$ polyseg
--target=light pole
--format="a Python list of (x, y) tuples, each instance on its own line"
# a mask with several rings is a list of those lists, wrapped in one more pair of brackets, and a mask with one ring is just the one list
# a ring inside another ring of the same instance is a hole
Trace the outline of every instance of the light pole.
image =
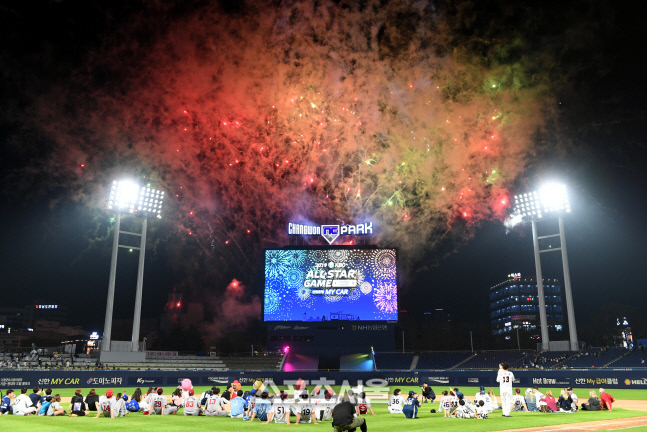
[[(109, 285), (106, 309), (102, 350), (108, 352), (113, 350), (111, 344), (111, 332), (117, 263), (117, 256), (118, 248), (126, 248), (130, 250), (139, 250), (139, 261), (136, 290), (136, 294), (132, 338), (130, 349), (133, 353), (139, 351), (139, 338), (145, 254), (147, 223), (149, 217), (161, 218), (161, 210), (165, 192), (146, 186), (141, 186), (131, 180), (122, 180), (120, 181), (113, 181), (107, 203), (107, 209), (116, 212), (114, 237), (109, 280)], [(142, 228), (141, 233), (137, 233), (120, 230), (121, 214), (130, 214), (142, 218)], [(135, 235), (140, 237), (140, 247), (136, 247), (119, 244), (119, 234)]]
[[(548, 330), (541, 264), (541, 254), (556, 251), (561, 251), (564, 276), (565, 293), (569, 328), (569, 345), (571, 351), (578, 351), (577, 332), (574, 311), (565, 235), (563, 217), (565, 213), (570, 213), (571, 209), (565, 184), (547, 184), (538, 191), (516, 195), (513, 211), (513, 221), (532, 224), (533, 242), (536, 269), (540, 320), (542, 339), (542, 348), (549, 349), (549, 342)], [(538, 236), (537, 222), (556, 214), (558, 219), (559, 233), (550, 235)], [(539, 240), (550, 238), (560, 237), (560, 247), (540, 250), (539, 245)]]

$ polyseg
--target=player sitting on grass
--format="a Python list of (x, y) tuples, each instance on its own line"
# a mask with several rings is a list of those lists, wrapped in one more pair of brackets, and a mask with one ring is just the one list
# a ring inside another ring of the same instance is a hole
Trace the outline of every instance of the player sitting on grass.
[(41, 404), (39, 409), (37, 413), (38, 416), (46, 416), (48, 410), (50, 406), (53, 401), (53, 399), (51, 396), (47, 396), (44, 402)]
[(452, 417), (456, 418), (467, 419), (472, 418), (474, 415), (474, 411), (466, 405), (466, 401), (464, 399), (460, 399), (458, 407), (457, 407), (452, 416)]
[(525, 402), (525, 398), (520, 394), (520, 389), (516, 387), (515, 392), (515, 393), (512, 398), (512, 410), (515, 411), (529, 411), (529, 410)]
[(67, 414), (67, 412), (62, 408), (60, 404), (61, 402), (61, 398), (60, 394), (56, 394), (52, 399), (52, 402), (49, 407), (47, 411), (47, 416), (62, 416)]
[(251, 422), (256, 416), (261, 422), (265, 422), (266, 425), (271, 422), (273, 411), (272, 405), (268, 398), (269, 396), (268, 392), (264, 391), (261, 395), (260, 400), (256, 399), (253, 411), (249, 420)]
[(220, 396), (220, 389), (215, 387), (211, 391), (212, 394), (209, 395), (204, 402), (204, 415), (209, 416), (226, 416), (230, 414), (223, 408), (225, 404), (231, 403), (223, 397)]
[(98, 405), (97, 415), (93, 418), (99, 418), (102, 413), (106, 417), (115, 418), (115, 410), (116, 402), (113, 396), (114, 392), (111, 390), (107, 390), (105, 396), (101, 396)]
[(443, 395), (441, 399), (439, 404), (439, 408), (443, 411), (444, 415), (444, 417), (449, 417), (450, 415), (450, 411), (452, 407), (452, 400), (450, 396), (449, 397), (449, 392), (445, 390), (445, 391), (442, 392)]
[(75, 396), (72, 397), (70, 404), (69, 409), (71, 413), (70, 415), (71, 417), (84, 416), (86, 415), (86, 406), (81, 390), (75, 390)]
[(6, 415), (10, 414), (11, 406), (11, 399), (15, 398), (15, 394), (13, 390), (7, 390), (6, 394), (2, 398), (2, 402), (0, 406), (0, 415), (4, 414)]
[(332, 411), (336, 403), (336, 398), (334, 398), (332, 390), (326, 390), (323, 399), (318, 402), (316, 406), (317, 412), (317, 419), (321, 421), (327, 421), (332, 420)]
[(372, 409), (370, 400), (367, 398), (365, 392), (361, 392), (359, 396), (357, 408), (359, 416), (360, 415), (366, 415), (368, 411), (369, 409), (372, 415), (376, 415), (373, 411)]
[(128, 396), (124, 393), (125, 394), (118, 393), (116, 397), (115, 415), (119, 417), (123, 417), (130, 412), (127, 410), (126, 404), (128, 400)]
[(36, 409), (33, 405), (32, 401), (27, 395), (27, 388), (21, 388), (21, 394), (17, 397), (12, 406), (12, 411), (14, 415), (28, 416), (36, 413)]
[(290, 425), (290, 415), (292, 404), (288, 399), (288, 394), (282, 391), (278, 396), (278, 402), (275, 398), (272, 411), (273, 411), (270, 415), (273, 419), (276, 424), (286, 424)]
[(302, 391), (300, 396), (300, 400), (296, 401), (295, 405), (296, 417), (296, 424), (301, 423), (311, 423), (318, 424), (315, 413), (315, 409), (314, 405), (310, 402), (307, 391)]
[(395, 389), (393, 395), (389, 398), (388, 405), (388, 409), (390, 413), (395, 414), (401, 414), (405, 403), (405, 398), (401, 394), (401, 389)]
[(420, 406), (420, 402), (414, 390), (409, 391), (409, 396), (406, 400), (403, 409), (403, 413), (406, 418), (416, 419), (419, 418), (417, 415)]
[(482, 399), (478, 402), (478, 406), (475, 417), (478, 419), (487, 419), (488, 417), (488, 410), (485, 405), (485, 403)]
[(160, 386), (153, 394), (150, 399), (150, 406), (149, 410), (144, 412), (144, 415), (153, 415), (151, 414), (160, 415), (165, 415), (165, 408), (167, 404), (167, 398), (161, 394), (163, 394), (163, 390)]
[(231, 399), (230, 403), (231, 407), (231, 411), (228, 415), (232, 418), (243, 419), (245, 416), (245, 408), (246, 410), (245, 400), (242, 398), (243, 394), (243, 390), (239, 390), (236, 394), (237, 396)]
[(194, 389), (192, 388), (188, 390), (188, 395), (184, 402), (184, 416), (198, 416), (203, 413), (203, 409), (201, 408), (200, 399), (194, 395)]
[(247, 409), (245, 415), (249, 417), (250, 416), (251, 416), (254, 410), (256, 401), (256, 390), (252, 389), (250, 393), (246, 396), (244, 396), (245, 401)]

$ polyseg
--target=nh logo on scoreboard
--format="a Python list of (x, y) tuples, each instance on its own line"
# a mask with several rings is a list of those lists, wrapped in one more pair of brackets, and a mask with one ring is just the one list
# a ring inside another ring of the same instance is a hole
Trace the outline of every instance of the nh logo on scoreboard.
[(339, 225), (322, 225), (322, 236), (327, 240), (329, 244), (332, 244), (339, 235), (340, 227)]
[(341, 235), (365, 235), (373, 233), (373, 229), (372, 222), (353, 225), (325, 225), (317, 226), (288, 223), (288, 235), (321, 235), (330, 245)]

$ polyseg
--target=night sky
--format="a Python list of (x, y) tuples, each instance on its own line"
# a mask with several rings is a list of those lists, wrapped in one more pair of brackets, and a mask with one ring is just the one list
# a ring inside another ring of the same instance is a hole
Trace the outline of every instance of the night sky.
[[(167, 191), (164, 219), (149, 222), (143, 317), (158, 317), (172, 292), (206, 303), (209, 322), (202, 337), (210, 341), (233, 329), (253, 328), (262, 311), (262, 250), (287, 244), (287, 223), (359, 223), (369, 219), (375, 226), (374, 245), (400, 248), (400, 308), (407, 310), (406, 326), (427, 311), (444, 307), (463, 330), (489, 332), (488, 290), (513, 271), (534, 278), (531, 227), (504, 228), (512, 195), (535, 189), (547, 179), (566, 182), (574, 211), (565, 222), (579, 338), (595, 343), (602, 315), (626, 313), (640, 336), (647, 330), (641, 307), (645, 303), (646, 185), (644, 45), (647, 35), (639, 13), (628, 3), (605, 1), (543, 2), (528, 6), (513, 1), (363, 2), (220, 2), (196, 1), (158, 2), (43, 1), (0, 5), (0, 141), (2, 145), (0, 204), (0, 270), (3, 305), (60, 304), (70, 307), (69, 323), (102, 331), (112, 242), (112, 217), (104, 208), (109, 182), (124, 175)], [(115, 318), (132, 318), (137, 254), (120, 250)], [(562, 279), (559, 254), (545, 254), (544, 277)], [(556, 223), (543, 222), (540, 233), (556, 233)]]

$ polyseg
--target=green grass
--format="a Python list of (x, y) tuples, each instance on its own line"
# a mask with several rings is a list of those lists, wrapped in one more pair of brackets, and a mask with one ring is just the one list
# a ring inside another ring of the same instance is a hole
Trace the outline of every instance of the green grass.
[[(466, 420), (443, 418), (442, 414), (430, 414), (430, 408), (438, 409), (438, 402), (423, 404), (419, 414), (420, 420), (406, 420), (403, 415), (390, 415), (385, 404), (374, 401), (373, 406), (376, 416), (366, 416), (369, 431), (392, 431), (396, 430), (421, 431), (433, 428), (443, 430), (459, 427), (461, 432), (491, 431), (518, 428), (547, 426), (551, 425), (600, 420), (607, 420), (647, 415), (647, 412), (616, 409), (612, 412), (581, 412), (570, 414), (514, 413), (512, 418), (501, 418), (501, 411), (497, 411), (487, 420), (470, 419)], [(256, 431), (259, 426), (269, 430), (285, 430), (287, 426), (272, 424), (261, 426), (259, 422), (250, 423), (221, 417), (183, 417), (181, 409), (178, 415), (164, 416), (144, 416), (139, 413), (129, 414), (124, 418), (115, 419), (80, 417), (75, 418), (65, 417), (56, 418), (32, 416), (28, 417), (0, 416), (0, 424), (3, 430), (19, 430), (42, 431), (114, 431), (116, 427), (126, 430), (142, 430), (153, 427), (156, 432), (169, 431), (174, 432), (209, 427), (222, 432)], [(647, 390), (620, 390), (608, 390), (617, 399), (647, 400)], [(323, 425), (299, 425), (299, 428), (311, 428), (329, 431), (331, 426), (328, 421)], [(460, 389), (471, 399), (479, 388), (473, 387), (465, 387)], [(53, 390), (67, 397), (74, 395), (74, 389)], [(114, 392), (125, 392), (131, 395), (135, 388), (114, 388)], [(575, 389), (578, 396), (588, 395), (588, 389)], [(420, 388), (401, 386), (403, 393)], [(196, 393), (204, 391), (208, 387), (195, 387)], [(647, 431), (647, 428), (631, 428), (631, 431)], [(173, 388), (167, 387), (164, 391), (168, 396)], [(439, 387), (433, 387), (437, 394), (443, 389)], [(88, 389), (84, 388), (82, 394), (87, 394)], [(339, 392), (339, 386), (334, 386), (335, 390)], [(101, 393), (105, 389), (97, 389)], [(541, 388), (542, 393), (547, 388)], [(552, 389), (554, 394), (558, 389)], [(67, 404), (62, 405), (67, 409)]]

